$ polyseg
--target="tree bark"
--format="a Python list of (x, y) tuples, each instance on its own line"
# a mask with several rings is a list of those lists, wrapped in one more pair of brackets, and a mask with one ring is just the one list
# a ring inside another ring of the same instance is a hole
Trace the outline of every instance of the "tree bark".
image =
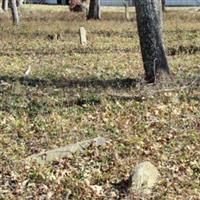
[(19, 16), (17, 7), (16, 0), (9, 0), (11, 8), (13, 23), (14, 25), (18, 25), (19, 23)]
[(20, 8), (23, 4), (23, 0), (17, 0), (16, 3), (18, 8)]
[(161, 0), (162, 2), (162, 11), (165, 11), (165, 0)]
[(90, 0), (89, 11), (89, 12), (87, 16), (88, 21), (89, 19), (100, 20), (101, 18), (100, 2), (100, 1), (101, 0)]
[(5, 12), (8, 11), (8, 0), (2, 0), (2, 8)]
[(168, 74), (169, 74), (169, 68), (167, 60), (163, 43), (162, 34), (162, 18), (161, 1), (159, 0), (135, 0), (137, 24), (139, 36), (141, 49), (144, 68), (147, 82), (151, 83), (155, 82), (157, 73), (162, 71)]
[(125, 12), (125, 18), (128, 22), (130, 19), (129, 12), (128, 8), (129, 6), (127, 2), (124, 2)]

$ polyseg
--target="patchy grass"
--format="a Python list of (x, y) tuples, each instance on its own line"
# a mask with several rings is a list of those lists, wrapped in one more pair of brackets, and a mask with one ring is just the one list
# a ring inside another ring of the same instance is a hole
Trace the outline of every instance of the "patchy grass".
[[(126, 22), (122, 12), (103, 12), (103, 21), (85, 21), (84, 15), (66, 12), (63, 6), (58, 13), (55, 8), (51, 10), (25, 7), (21, 12), (22, 16), (21, 25), (17, 27), (12, 27), (7, 15), (0, 15), (0, 118), (0, 199), (127, 199), (127, 190), (119, 184), (127, 179), (133, 167), (140, 161), (149, 160), (157, 166), (161, 174), (161, 180), (150, 198), (155, 199), (200, 199), (200, 153), (199, 149), (200, 141), (200, 67), (199, 63), (200, 57), (200, 13), (195, 11), (179, 10), (169, 10), (165, 15), (164, 32), (165, 44), (169, 54), (169, 61), (173, 75), (170, 80), (154, 85), (145, 85), (142, 81), (143, 71), (135, 20), (134, 14), (131, 22)], [(91, 147), (87, 152), (74, 155), (73, 157), (42, 166), (28, 163), (24, 164), (19, 161), (34, 153), (95, 137), (100, 135), (106, 137), (109, 141), (106, 147), (97, 148)], [(80, 25), (86, 28), (89, 43), (87, 47), (80, 46), (78, 32)], [(27, 80), (22, 77), (29, 65), (32, 72)], [(50, 40), (48, 35), (60, 34), (61, 38), (57, 40)]]

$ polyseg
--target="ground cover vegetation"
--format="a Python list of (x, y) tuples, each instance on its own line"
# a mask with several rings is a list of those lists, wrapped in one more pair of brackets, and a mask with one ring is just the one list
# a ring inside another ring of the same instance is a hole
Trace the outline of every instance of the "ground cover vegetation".
[[(200, 13), (193, 9), (179, 10), (169, 9), (164, 15), (164, 38), (171, 70), (171, 78), (167, 81), (161, 81), (156, 84), (145, 84), (143, 80), (143, 70), (135, 17), (135, 13), (131, 13), (132, 19), (128, 23), (124, 18), (124, 12), (102, 12), (102, 21), (86, 21), (83, 13), (73, 13), (67, 12), (65, 7), (50, 10), (24, 7), (20, 9), (21, 25), (13, 27), (8, 14), (0, 14), (0, 199), (128, 199), (127, 191), (128, 177), (133, 167), (141, 161), (149, 160), (156, 165), (161, 175), (160, 181), (148, 199), (200, 199), (200, 187), (200, 75)], [(108, 141), (105, 147), (90, 147), (85, 153), (78, 153), (69, 158), (43, 165), (25, 162), (21, 160), (35, 153), (91, 138), (103, 135)], [(88, 46), (79, 45), (79, 26), (84, 26), (87, 31)], [(29, 66), (32, 70), (27, 78), (23, 76)]]

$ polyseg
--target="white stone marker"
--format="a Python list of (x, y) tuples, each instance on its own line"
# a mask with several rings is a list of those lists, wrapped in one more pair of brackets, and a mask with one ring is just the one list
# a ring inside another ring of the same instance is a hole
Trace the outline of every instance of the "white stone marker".
[(87, 44), (86, 31), (84, 27), (80, 27), (80, 33), (79, 31), (80, 35), (80, 41), (81, 45), (86, 46), (84, 45), (88, 45)]

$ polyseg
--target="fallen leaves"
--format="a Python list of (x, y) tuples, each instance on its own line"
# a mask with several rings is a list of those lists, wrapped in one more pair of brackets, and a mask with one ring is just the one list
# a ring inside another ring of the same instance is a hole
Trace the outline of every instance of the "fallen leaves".
[[(199, 52), (191, 53), (184, 49), (184, 56), (177, 51), (173, 57), (168, 58), (174, 74), (173, 79), (168, 82), (155, 85), (146, 85), (140, 80), (143, 73), (142, 62), (139, 50), (139, 41), (133, 23), (125, 22), (122, 13), (104, 13), (105, 19), (98, 23), (94, 22), (86, 22), (81, 15), (76, 15), (63, 12), (54, 12), (39, 11), (33, 15), (25, 9), (22, 22), (23, 29), (4, 26), (0, 31), (1, 38), (0, 67), (0, 133), (0, 199), (107, 199), (123, 199), (127, 197), (128, 190), (127, 181), (131, 170), (139, 161), (148, 160), (158, 164), (158, 168), (162, 179), (156, 188), (152, 198), (157, 199), (199, 199), (199, 184), (200, 158), (199, 147), (200, 141), (199, 73)], [(180, 11), (169, 11), (166, 15), (165, 40), (168, 47), (177, 48), (182, 42), (184, 47), (199, 43), (199, 31), (195, 28), (199, 25), (198, 14), (193, 15)], [(35, 153), (63, 146), (97, 136), (99, 134), (111, 140), (105, 147), (97, 148), (93, 146), (89, 147), (86, 152), (73, 155), (43, 166), (27, 163), (21, 163), (17, 162)], [(84, 25), (88, 31), (89, 47), (83, 48), (78, 45), (78, 28)], [(62, 40), (48, 41), (47, 35), (62, 34)], [(25, 81), (23, 76), (27, 66), (31, 66), (31, 72)], [(194, 87), (188, 87), (195, 81)], [(177, 24), (175, 14), (179, 19)], [(1, 15), (0, 20), (5, 20)]]

